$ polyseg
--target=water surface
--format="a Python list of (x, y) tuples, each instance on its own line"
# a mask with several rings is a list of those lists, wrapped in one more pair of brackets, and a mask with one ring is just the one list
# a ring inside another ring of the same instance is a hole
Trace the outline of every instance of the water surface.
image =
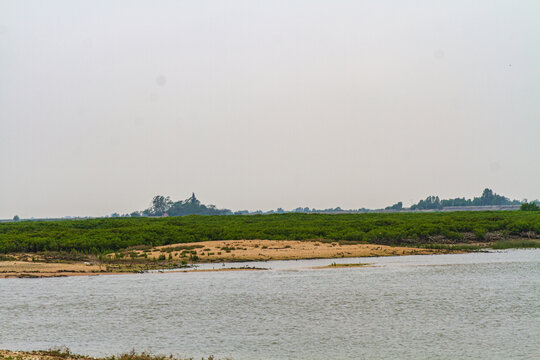
[[(409, 359), (527, 359), (540, 358), (540, 250), (511, 250), (498, 252), (449, 255), (263, 262), (248, 264), (271, 269), (267, 271), (166, 273), (35, 279), (0, 279), (0, 348), (27, 350), (42, 349), (63, 345), (78, 353), (93, 355), (109, 355), (134, 349), (196, 357), (212, 354), (222, 357), (230, 356), (234, 359), (386, 359), (390, 358)], [(334, 263), (372, 262), (372, 267), (313, 270), (314, 267)], [(206, 264), (201, 268), (237, 267), (245, 264)]]

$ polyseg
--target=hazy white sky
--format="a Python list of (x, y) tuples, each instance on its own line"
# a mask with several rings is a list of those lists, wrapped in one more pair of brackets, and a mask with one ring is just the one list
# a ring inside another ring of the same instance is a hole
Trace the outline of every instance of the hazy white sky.
[(102, 215), (146, 208), (154, 194), (170, 195), (175, 201), (196, 192), (202, 201), (235, 210), (310, 207), (377, 208), (402, 200), (406, 206), (432, 194), (449, 197), (480, 195), (485, 186), (512, 198), (540, 198), (540, 1), (433, 1), (329, 1), (304, 0), (188, 1), (48, 1), (0, 0), (0, 218), (78, 215)]

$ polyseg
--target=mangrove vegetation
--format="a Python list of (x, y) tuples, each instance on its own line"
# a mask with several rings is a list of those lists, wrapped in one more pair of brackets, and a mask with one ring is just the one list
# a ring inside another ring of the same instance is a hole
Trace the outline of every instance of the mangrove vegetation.
[(481, 211), (475, 212), (382, 213), (352, 214), (314, 214), (292, 213), (265, 215), (203, 216), (164, 217), (158, 218), (147, 217), (107, 218), (76, 220), (42, 221), (25, 221), (0, 223), (0, 253), (55, 251), (74, 251), (90, 254), (102, 254), (141, 245), (155, 246), (213, 240), (256, 239), (287, 240), (321, 240), (408, 246), (416, 246), (430, 244), (463, 244), (479, 242), (490, 242), (513, 239), (537, 239), (540, 235), (540, 211)]

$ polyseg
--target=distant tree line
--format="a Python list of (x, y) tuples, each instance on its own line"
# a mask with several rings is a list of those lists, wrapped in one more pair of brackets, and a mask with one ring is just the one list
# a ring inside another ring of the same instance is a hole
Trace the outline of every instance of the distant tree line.
[(410, 210), (417, 210), (440, 209), (447, 207), (454, 207), (459, 206), (463, 207), (474, 206), (483, 206), (506, 205), (519, 205), (522, 203), (517, 200), (511, 200), (506, 197), (494, 193), (493, 190), (486, 188), (483, 192), (481, 197), (475, 197), (472, 199), (459, 198), (440, 200), (438, 196), (429, 196), (424, 200), (420, 200), (417, 204), (411, 205)]
[[(463, 197), (451, 199), (441, 199), (437, 196), (429, 196), (408, 208), (404, 208), (401, 201), (394, 204), (383, 209), (369, 209), (365, 208), (351, 209), (343, 209), (339, 206), (334, 208), (319, 209), (306, 207), (298, 207), (292, 210), (285, 210), (280, 207), (275, 210), (264, 211), (260, 210), (253, 211), (245, 210), (233, 211), (229, 209), (219, 209), (214, 205), (206, 205), (201, 203), (196, 197), (195, 192), (187, 199), (174, 202), (169, 196), (157, 195), (153, 197), (150, 207), (141, 211), (134, 211), (129, 214), (124, 214), (114, 213), (109, 216), (114, 218), (125, 217), (152, 217), (175, 216), (198, 215), (263, 215), (293, 213), (317, 213), (326, 214), (353, 213), (396, 212), (411, 210), (439, 210), (450, 207), (486, 206), (515, 205), (521, 205), (521, 210), (528, 211), (533, 211), (540, 210), (540, 200), (535, 200), (528, 202), (525, 198), (523, 201), (513, 200), (495, 193), (490, 189), (486, 187), (480, 197), (475, 197), (472, 199), (467, 199)], [(17, 214), (11, 219), (16, 222), (21, 220)], [(43, 220), (59, 220), (57, 219), (40, 219)], [(74, 219), (68, 216), (64, 219)], [(35, 220), (33, 218), (25, 220)]]
[(306, 207), (299, 207), (293, 210), (285, 210), (281, 207), (274, 210), (265, 211), (259, 210), (252, 211), (244, 210), (233, 211), (229, 209), (219, 209), (214, 205), (209, 205), (201, 204), (194, 193), (187, 199), (175, 202), (171, 200), (169, 196), (157, 195), (153, 197), (150, 208), (140, 211), (135, 211), (129, 214), (112, 213), (111, 217), (149, 217), (175, 216), (198, 215), (262, 215), (288, 213), (333, 213), (354, 212), (361, 213), (373, 211), (365, 208), (344, 210), (340, 207), (322, 209), (318, 209)]
[[(111, 217), (133, 217), (148, 216), (152, 217), (173, 216), (198, 215), (261, 215), (291, 213), (364, 213), (386, 211), (423, 210), (439, 210), (448, 207), (490, 206), (499, 205), (520, 205), (523, 203), (517, 200), (513, 200), (495, 193), (490, 189), (486, 187), (480, 197), (475, 197), (472, 199), (467, 199), (463, 197), (451, 199), (441, 199), (437, 196), (429, 196), (425, 199), (413, 205), (408, 209), (404, 207), (402, 202), (398, 202), (383, 209), (369, 209), (365, 208), (353, 209), (343, 209), (339, 206), (334, 208), (319, 209), (306, 207), (298, 207), (292, 210), (285, 210), (281, 207), (274, 210), (265, 211), (259, 210), (254, 211), (244, 210), (233, 211), (229, 209), (219, 209), (214, 205), (206, 205), (201, 203), (193, 192), (188, 199), (175, 202), (171, 200), (169, 196), (158, 195), (153, 198), (150, 207), (142, 211), (135, 211), (130, 214), (121, 215), (117, 213), (112, 214)], [(530, 203), (532, 207), (540, 205), (540, 201), (535, 200)], [(530, 209), (526, 205), (525, 209)], [(526, 199), (522, 202), (526, 203)]]

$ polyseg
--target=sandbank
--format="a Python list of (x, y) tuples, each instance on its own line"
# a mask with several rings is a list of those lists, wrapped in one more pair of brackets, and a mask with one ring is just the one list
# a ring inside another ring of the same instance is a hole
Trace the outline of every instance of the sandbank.
[[(76, 262), (72, 261), (54, 262), (44, 262), (39, 257), (28, 254), (12, 254), (14, 261), (0, 261), (0, 278), (21, 277), (33, 278), (42, 277), (75, 276), (131, 273), (154, 269), (173, 267), (177, 264), (285, 260), (390, 256), (415, 255), (430, 255), (450, 252), (446, 250), (440, 250), (406, 247), (396, 247), (372, 244), (342, 244), (336, 242), (278, 240), (226, 240), (176, 244), (136, 250), (126, 250), (117, 254), (108, 255), (108, 262), (96, 261)], [(224, 271), (261, 270), (248, 268), (236, 268), (232, 269), (212, 269), (208, 270), (186, 269), (174, 269), (179, 272), (204, 271)], [(130, 252), (130, 257), (125, 256)]]

